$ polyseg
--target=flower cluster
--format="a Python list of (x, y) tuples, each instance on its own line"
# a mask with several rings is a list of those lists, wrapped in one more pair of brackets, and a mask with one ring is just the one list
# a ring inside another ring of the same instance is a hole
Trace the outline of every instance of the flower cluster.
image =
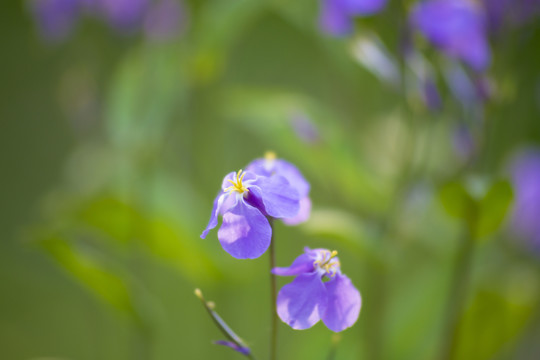
[[(210, 220), (200, 238), (205, 238), (210, 230), (218, 226), (218, 218), (221, 214), (223, 219), (217, 235), (224, 250), (234, 257), (242, 259), (259, 257), (266, 251), (272, 240), (272, 228), (270, 223), (274, 218), (281, 219), (288, 225), (294, 225), (307, 220), (311, 210), (311, 201), (309, 197), (310, 185), (295, 166), (285, 160), (279, 159), (272, 153), (267, 153), (264, 158), (254, 160), (247, 167), (247, 171), (230, 172), (223, 180), (221, 190), (215, 199)], [(283, 276), (297, 276), (295, 280), (281, 289), (277, 298), (277, 313), (282, 320), (294, 329), (308, 329), (321, 319), (330, 330), (338, 332), (352, 326), (358, 318), (361, 305), (361, 295), (346, 275), (342, 274), (336, 251), (305, 248), (305, 253), (299, 256), (290, 267), (272, 269), (273, 274)], [(237, 343), (218, 342), (242, 353), (249, 350), (239, 347)]]
[(246, 171), (241, 170), (236, 173), (232, 172), (225, 177), (222, 183), (222, 188), (215, 200), (210, 220), (200, 237), (205, 238), (210, 230), (217, 226), (219, 214), (223, 217), (222, 225), (218, 231), (218, 238), (224, 250), (236, 258), (244, 259), (248, 258), (252, 259), (260, 256), (266, 251), (270, 244), (272, 231), (268, 217), (282, 219), (289, 224), (296, 224), (308, 219), (311, 205), (308, 195), (310, 186), (293, 164), (277, 159), (273, 153), (268, 153), (264, 159), (258, 159), (249, 164)]
[(300, 330), (310, 328), (320, 320), (332, 331), (339, 332), (353, 325), (358, 318), (361, 306), (361, 299), (360, 294), (347, 276), (341, 273), (340, 264), (336, 251), (330, 251), (326, 249), (310, 249), (306, 247), (304, 253), (295, 259), (291, 266), (283, 268), (278, 267), (273, 269), (273, 273), (280, 276), (296, 276), (292, 283), (284, 286), (278, 294), (277, 303), (277, 311), (281, 320), (293, 328)]
[(29, 6), (42, 36), (48, 41), (58, 41), (65, 40), (73, 31), (78, 21), (84, 16), (94, 17), (103, 20), (120, 33), (131, 33), (141, 29), (149, 40), (164, 40), (172, 37), (181, 31), (182, 26), (185, 22), (185, 11), (182, 0), (55, 0), (29, 0)]
[(482, 71), (486, 69), (490, 62), (490, 51), (487, 39), (487, 22), (483, 7), (469, 0), (432, 0), (424, 2), (420, 2), (416, 5), (411, 14), (411, 19), (413, 26), (438, 48), (449, 56), (457, 58), (462, 60), (475, 70)]

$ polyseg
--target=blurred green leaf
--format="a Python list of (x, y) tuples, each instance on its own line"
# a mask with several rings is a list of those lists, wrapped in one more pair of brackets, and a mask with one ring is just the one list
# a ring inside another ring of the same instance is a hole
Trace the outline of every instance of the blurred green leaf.
[(497, 181), (492, 185), (483, 199), (479, 203), (479, 207), (477, 223), (475, 229), (475, 237), (478, 238), (484, 237), (496, 231), (504, 220), (512, 202), (513, 196), (512, 187), (508, 181)]
[(501, 351), (510, 346), (517, 336), (523, 329), (529, 319), (537, 300), (534, 296), (524, 297), (514, 296), (519, 294), (502, 294), (495, 291), (481, 290), (476, 295), (469, 309), (461, 320), (459, 326), (459, 342), (453, 359), (473, 359), (477, 360), (492, 359)]
[(125, 281), (111, 270), (92, 252), (81, 247), (76, 246), (62, 237), (51, 236), (41, 239), (40, 244), (65, 270), (82, 284), (94, 293), (97, 297), (121, 311), (138, 320), (139, 316), (131, 299), (129, 287)]
[(361, 220), (352, 214), (341, 210), (333, 209), (317, 209), (312, 211), (310, 218), (307, 222), (301, 225), (301, 229), (311, 236), (317, 236), (331, 239), (333, 241), (338, 241), (355, 251), (359, 255), (368, 260), (373, 262), (377, 265), (382, 265), (382, 257), (377, 243), (370, 237)]
[(198, 284), (222, 280), (223, 276), (221, 271), (217, 267), (214, 261), (210, 258), (206, 252), (197, 245), (197, 242), (201, 240), (198, 236), (189, 235), (183, 232), (171, 223), (161, 219), (155, 219), (147, 221), (149, 235), (142, 238), (147, 249), (156, 257), (167, 263), (180, 271), (186, 276)]
[(240, 0), (230, 2), (216, 1), (209, 1), (205, 3), (200, 16), (200, 21), (197, 25), (196, 37), (194, 42), (196, 45), (194, 52), (194, 62), (192, 72), (196, 82), (205, 83), (213, 80), (221, 74), (228, 54), (234, 44), (244, 33), (246, 27), (255, 22), (256, 18), (261, 14), (261, 10), (266, 6), (266, 1)]
[(221, 275), (215, 264), (197, 242), (201, 239), (197, 236), (182, 229), (180, 225), (164, 219), (145, 215), (134, 207), (112, 196), (103, 196), (94, 199), (82, 206), (79, 212), (79, 221), (82, 221), (85, 227), (106, 236), (103, 240), (113, 246), (118, 241), (126, 250), (126, 246), (136, 246), (140, 244), (155, 257), (180, 271), (186, 276), (196, 282), (205, 282), (219, 279)]
[(187, 86), (187, 81), (181, 64), (183, 60), (181, 51), (172, 46), (157, 46), (148, 51), (144, 48), (140, 48), (128, 54), (120, 65), (112, 82), (107, 103), (106, 122), (109, 137), (115, 145), (122, 149), (128, 149), (133, 150), (138, 148), (149, 149), (161, 145), (168, 124), (171, 119), (174, 109), (184, 97)]
[(111, 196), (99, 196), (83, 204), (80, 208), (77, 215), (78, 219), (88, 226), (92, 227), (108, 237), (124, 245), (127, 245), (132, 242), (134, 237), (140, 236), (141, 230), (145, 220), (141, 214), (132, 207), (116, 198)]
[(442, 205), (447, 213), (454, 218), (463, 219), (467, 221), (476, 207), (476, 202), (469, 193), (463, 183), (459, 181), (453, 181), (443, 185), (440, 189), (438, 195)]

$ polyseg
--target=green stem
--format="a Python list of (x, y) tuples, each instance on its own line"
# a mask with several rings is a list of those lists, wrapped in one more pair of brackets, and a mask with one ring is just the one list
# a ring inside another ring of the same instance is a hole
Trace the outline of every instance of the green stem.
[(269, 250), (270, 256), (269, 254), (270, 278), (270, 285), (271, 301), (270, 305), (271, 313), (271, 320), (270, 341), (269, 360), (276, 360), (277, 336), (277, 315), (275, 305), (276, 307), (277, 295), (277, 285), (276, 276), (272, 272), (272, 270), (275, 266), (275, 253), (274, 236), (274, 232), (273, 219), (269, 218), (269, 222), (272, 229), (272, 234), (270, 246)]
[(457, 345), (459, 340), (459, 320), (465, 306), (468, 295), (468, 288), (474, 252), (474, 243), (469, 226), (467, 226), (464, 232), (458, 255), (456, 259), (452, 282), (450, 289), (450, 294), (447, 306), (445, 324), (445, 329), (443, 332), (443, 344), (440, 359), (445, 360), (449, 360), (455, 358)]

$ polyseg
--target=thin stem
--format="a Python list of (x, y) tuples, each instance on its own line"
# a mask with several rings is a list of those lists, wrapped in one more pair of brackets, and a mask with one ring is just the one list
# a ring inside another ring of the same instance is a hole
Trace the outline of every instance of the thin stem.
[(440, 359), (449, 360), (454, 358), (457, 345), (459, 338), (459, 316), (463, 311), (468, 295), (468, 287), (474, 252), (474, 240), (471, 235), (470, 226), (466, 226), (456, 261), (450, 290), (450, 294), (446, 312), (445, 329), (443, 332), (443, 342), (442, 351)]
[(272, 360), (276, 360), (277, 336), (277, 314), (275, 309), (277, 298), (277, 285), (276, 276), (272, 272), (272, 270), (275, 266), (275, 246), (273, 219), (270, 217), (269, 222), (272, 229), (272, 234), (270, 246), (269, 250), (270, 256), (269, 254), (270, 278), (270, 282), (271, 304), (270, 302), (271, 318), (270, 342), (269, 359)]
[(255, 358), (252, 354), (248, 346), (243, 339), (238, 336), (230, 327), (219, 315), (214, 309), (214, 303), (206, 301), (200, 289), (195, 289), (195, 294), (201, 301), (203, 305), (209, 314), (214, 323), (217, 327), (229, 340), (235, 344), (240, 348), (247, 349), (247, 352), (240, 352), (245, 356), (252, 360), (255, 360)]

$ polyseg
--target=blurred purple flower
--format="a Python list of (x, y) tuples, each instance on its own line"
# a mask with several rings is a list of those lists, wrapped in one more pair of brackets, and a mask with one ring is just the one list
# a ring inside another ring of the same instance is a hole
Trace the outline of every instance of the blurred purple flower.
[(353, 18), (357, 16), (366, 16), (374, 14), (382, 10), (386, 5), (387, 0), (322, 0), (319, 20), (320, 28), (326, 33), (335, 36), (344, 36), (350, 34), (353, 29)]
[(291, 116), (290, 121), (292, 127), (295, 133), (299, 139), (308, 144), (312, 144), (316, 143), (320, 141), (320, 135), (319, 131), (316, 126), (310, 118), (305, 113), (301, 112), (297, 112)]
[(30, 10), (34, 17), (41, 35), (48, 41), (61, 41), (68, 37), (72, 32), (80, 15), (81, 9), (81, 5), (80, 0), (31, 0), (29, 3)]
[(299, 196), (299, 211), (292, 217), (285, 217), (282, 219), (285, 224), (290, 225), (295, 225), (308, 220), (311, 210), (311, 201), (309, 197), (310, 185), (297, 168), (293, 164), (281, 159), (277, 159), (275, 154), (272, 152), (267, 152), (264, 158), (257, 159), (253, 161), (247, 166), (247, 170), (251, 171), (258, 175), (268, 177), (281, 177), (285, 178), (292, 188), (296, 190)]
[(451, 57), (459, 58), (476, 71), (483, 71), (489, 66), (491, 55), (486, 35), (487, 29), (485, 15), (482, 8), (471, 0), (432, 0), (418, 3), (411, 12), (411, 24), (434, 45)]
[(536, 148), (520, 152), (512, 160), (510, 168), (512, 181), (514, 189), (514, 203), (511, 224), (512, 230), (521, 238), (526, 241), (535, 249), (540, 250), (540, 149)]
[(238, 173), (231, 172), (223, 179), (221, 191), (215, 199), (210, 220), (206, 228), (201, 235), (201, 238), (205, 238), (210, 230), (218, 225), (218, 215), (222, 215), (223, 221), (218, 233), (218, 238), (224, 250), (234, 257), (239, 259), (256, 258), (262, 255), (270, 245), (272, 229), (266, 216), (270, 216), (274, 218), (292, 218), (297, 215), (300, 207), (299, 202), (299, 196), (297, 190), (290, 186), (288, 181), (282, 176), (277, 175), (268, 177), (264, 176), (258, 176), (249, 170), (243, 173), (241, 169)]
[[(335, 332), (340, 332), (352, 326), (358, 318), (361, 306), (361, 296), (348, 277), (341, 273), (339, 260), (336, 256), (337, 252), (324, 249), (316, 249), (312, 250), (306, 247), (303, 254), (296, 258), (290, 267), (276, 267), (272, 271), (275, 275), (284, 276), (297, 276), (292, 282), (284, 286), (280, 291), (277, 298), (277, 312), (281, 320), (293, 328), (299, 330), (310, 328), (320, 320), (331, 330)], [(324, 277), (328, 281), (323, 281)]]
[(466, 162), (473, 156), (475, 149), (475, 142), (471, 132), (470, 128), (464, 124), (459, 124), (461, 125), (456, 126), (453, 132), (452, 141), (452, 146), (454, 152), (461, 161)]
[(147, 12), (144, 21), (144, 30), (147, 38), (153, 41), (166, 41), (176, 36), (181, 32), (186, 20), (183, 4), (176, 0), (159, 0), (158, 2), (154, 2)]
[(181, 31), (183, 26), (186, 22), (186, 13), (182, 0), (57, 0), (30, 0), (29, 5), (42, 34), (46, 39), (57, 41), (65, 40), (71, 33), (82, 14), (103, 19), (116, 30), (123, 33), (132, 33), (143, 28), (147, 38), (153, 41), (160, 41), (169, 39)]
[(149, 6), (149, 0), (95, 0), (96, 4), (97, 10), (113, 28), (123, 32), (130, 32), (137, 29), (140, 25), (142, 23), (143, 17)]
[(433, 111), (440, 110), (442, 107), (442, 100), (439, 92), (437, 87), (435, 83), (432, 78), (426, 78), (422, 83), (422, 94), (424, 103), (427, 107), (429, 109)]
[(249, 348), (240, 346), (233, 342), (232, 341), (218, 340), (219, 341), (214, 341), (214, 344), (226, 346), (244, 355), (248, 355), (250, 354), (250, 350)]
[(540, 0), (482, 0), (482, 2), (486, 11), (487, 19), (490, 31), (495, 32), (508, 27), (513, 27), (521, 25), (531, 21), (540, 14)]

